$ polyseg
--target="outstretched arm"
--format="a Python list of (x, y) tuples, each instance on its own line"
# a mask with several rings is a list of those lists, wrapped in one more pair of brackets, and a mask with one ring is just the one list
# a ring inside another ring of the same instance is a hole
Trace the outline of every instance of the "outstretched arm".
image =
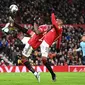
[(38, 29), (38, 27), (36, 23), (34, 21), (34, 30), (36, 34), (41, 34), (41, 33)]
[(58, 29), (58, 24), (55, 17), (54, 13), (52, 13), (51, 16), (51, 21), (53, 26), (57, 29)]
[(14, 22), (14, 25), (18, 30), (24, 32), (22, 33), (26, 33), (28, 29), (25, 28)]
[(77, 49), (73, 49), (73, 52), (76, 52), (81, 51), (81, 47)]
[(9, 21), (1, 30), (6, 33), (10, 32), (9, 31), (9, 28), (8, 28), (10, 24)]

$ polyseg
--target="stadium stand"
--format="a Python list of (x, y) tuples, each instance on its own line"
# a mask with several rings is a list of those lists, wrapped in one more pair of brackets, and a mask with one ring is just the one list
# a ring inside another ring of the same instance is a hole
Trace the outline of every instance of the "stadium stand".
[[(49, 24), (50, 22), (50, 15), (52, 11), (54, 11), (56, 15), (56, 17), (61, 18), (64, 22), (66, 24), (85, 24), (85, 4), (84, 6), (85, 2), (84, 0), (63, 0), (65, 1), (61, 0), (0, 0), (1, 5), (0, 6), (0, 24), (4, 24), (8, 22), (8, 9), (10, 5), (14, 3), (18, 5), (20, 11), (21, 17), (21, 24), (32, 24), (33, 22), (34, 17), (37, 17), (38, 24), (42, 24), (46, 23)], [(80, 52), (76, 53), (72, 53), (73, 48), (78, 47), (79, 47), (80, 39), (84, 32), (85, 27), (77, 26), (70, 25), (66, 25), (62, 28), (64, 28), (63, 33), (61, 47), (60, 51), (58, 53), (56, 52), (55, 43), (54, 43), (50, 49), (49, 58), (50, 63), (53, 65), (81, 65), (81, 59), (82, 53)], [(20, 57), (21, 56), (21, 52), (22, 48), (20, 48), (21, 46), (23, 47), (21, 42), (18, 40), (14, 38), (10, 38), (14, 36), (10, 35), (6, 35), (4, 34), (0, 31), (0, 66), (3, 65), (18, 65), (17, 61)], [(40, 51), (38, 50), (36, 50), (31, 56), (29, 59), (30, 62), (34, 65), (42, 65), (42, 62), (40, 60)], [(8, 61), (9, 61), (9, 63), (5, 62)], [(18, 45), (18, 46), (16, 45), (17, 43)], [(4, 57), (4, 58), (1, 57), (5, 56)]]

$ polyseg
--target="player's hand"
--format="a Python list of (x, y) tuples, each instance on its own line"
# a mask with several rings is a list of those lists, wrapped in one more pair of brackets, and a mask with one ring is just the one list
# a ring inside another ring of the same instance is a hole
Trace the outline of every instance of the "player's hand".
[(3, 32), (8, 33), (9, 31), (9, 29), (4, 27), (2, 29)]
[(51, 13), (55, 13), (55, 9), (53, 7), (51, 10)]
[(39, 24), (40, 17), (34, 17), (33, 22), (34, 23)]
[(73, 52), (76, 52), (76, 49), (73, 49)]

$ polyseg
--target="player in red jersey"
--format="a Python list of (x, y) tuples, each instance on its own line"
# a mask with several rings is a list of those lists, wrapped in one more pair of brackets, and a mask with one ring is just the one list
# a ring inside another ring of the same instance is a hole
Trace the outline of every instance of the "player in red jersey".
[[(51, 26), (49, 25), (42, 25), (38, 27), (37, 26), (35, 22), (34, 25), (35, 30), (38, 30), (36, 32), (38, 33), (34, 33), (32, 30), (28, 30), (27, 33), (30, 34), (32, 33), (32, 35), (28, 41), (25, 45), (24, 49), (23, 49), (22, 53), (23, 57), (22, 55), (22, 61), (25, 66), (29, 69), (30, 69), (30, 70), (37, 78), (40, 83), (40, 78), (39, 74), (35, 72), (35, 71), (30, 64), (27, 59), (31, 54), (33, 49), (37, 49), (40, 45), (42, 42), (40, 39), (44, 36), (42, 35), (46, 35), (44, 34), (49, 31), (51, 28)], [(22, 42), (24, 38), (23, 37), (23, 36), (20, 35), (20, 37), (22, 40)], [(39, 30), (36, 29), (37, 27), (38, 29)], [(18, 37), (19, 37), (19, 36), (18, 35)], [(37, 74), (37, 75), (36, 76), (36, 74)]]
[(51, 29), (51, 26), (49, 25), (44, 24), (46, 25), (40, 25), (38, 28), (38, 32), (39, 30), (40, 34), (35, 34), (28, 42), (32, 47), (33, 49), (37, 49), (40, 45), (42, 41), (38, 40), (41, 39), (45, 34), (45, 32), (46, 34), (48, 30)]
[[(53, 13), (52, 16), (52, 21), (53, 27), (50, 31), (49, 30), (47, 34), (47, 32), (48, 31), (44, 30), (43, 31), (44, 27), (43, 25), (43, 30), (42, 28), (41, 30), (42, 26), (40, 29), (39, 27), (39, 32), (42, 32), (39, 34), (34, 34), (32, 38), (28, 41), (28, 43), (25, 47), (22, 54), (26, 57), (29, 57), (30, 52), (31, 54), (32, 49), (36, 49), (40, 46), (41, 48), (42, 58), (42, 60), (44, 64), (50, 72), (52, 76), (52, 80), (55, 81), (56, 80), (56, 76), (54, 72), (53, 72), (49, 63), (46, 58), (47, 58), (48, 54), (49, 47), (51, 46), (54, 41), (58, 41), (58, 47), (60, 47), (60, 43), (62, 32), (62, 28), (61, 24), (62, 26), (62, 21), (60, 20), (55, 20), (55, 17)], [(24, 60), (24, 63), (27, 64), (28, 62)], [(46, 31), (46, 35), (45, 32), (45, 31)], [(41, 44), (41, 46), (40, 45)]]
[[(22, 53), (23, 53), (23, 55), (25, 55), (26, 57), (29, 57), (31, 53), (32, 49), (37, 49), (40, 45), (42, 43), (42, 40), (40, 40), (43, 37), (43, 35), (45, 35), (45, 33), (47, 33), (47, 31), (49, 31), (49, 29), (51, 29), (51, 25), (46, 25), (46, 24), (45, 25), (42, 25), (38, 27), (38, 31), (37, 32), (39, 31), (39, 34), (35, 33), (32, 30), (29, 30), (27, 31), (27, 34), (31, 34), (32, 33), (31, 38), (28, 40), (28, 43), (26, 44), (26, 46), (25, 45), (26, 49), (24, 48), (23, 52)], [(27, 51), (29, 52), (29, 50), (30, 50), (30, 53), (27, 53)], [(33, 24), (36, 25), (36, 23)], [(34, 27), (35, 28), (36, 26)], [(26, 51), (26, 53), (25, 52)], [(21, 37), (21, 36), (20, 36)], [(28, 49), (28, 50), (27, 49)], [(31, 49), (31, 50), (30, 49)], [(27, 53), (27, 54), (26, 54)]]
[(50, 72), (52, 76), (52, 80), (55, 81), (56, 80), (56, 76), (51, 67), (49, 61), (47, 61), (48, 54), (49, 52), (49, 48), (52, 44), (53, 42), (57, 41), (57, 45), (59, 46), (57, 46), (59, 49), (61, 40), (62, 32), (62, 24), (63, 24), (62, 20), (58, 19), (56, 21), (54, 13), (52, 13), (51, 18), (52, 23), (53, 27), (44, 37), (41, 45), (40, 45), (42, 57), (43, 64), (45, 65)]
[[(22, 53), (24, 56), (29, 57), (33, 49), (37, 49), (40, 45), (42, 42), (40, 39), (44, 36), (42, 35), (46, 35), (45, 34), (50, 28), (51, 30), (51, 26), (47, 25), (42, 25), (38, 27), (39, 34), (36, 33), (35, 32), (29, 40), (27, 44), (26, 44)], [(29, 30), (27, 32), (29, 35)], [(37, 23), (33, 24), (36, 25), (36, 24)], [(34, 29), (36, 27), (35, 25)], [(30, 32), (31, 32), (31, 31), (30, 30)]]

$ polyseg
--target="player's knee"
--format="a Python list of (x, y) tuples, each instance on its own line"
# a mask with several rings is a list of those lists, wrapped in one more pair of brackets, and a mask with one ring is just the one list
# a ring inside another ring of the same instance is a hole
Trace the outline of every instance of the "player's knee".
[(46, 64), (47, 60), (47, 58), (43, 56), (42, 59), (43, 64)]
[(31, 54), (33, 50), (34, 49), (30, 46), (29, 48), (24, 48), (24, 51), (23, 49), (22, 53), (25, 57), (29, 57)]

